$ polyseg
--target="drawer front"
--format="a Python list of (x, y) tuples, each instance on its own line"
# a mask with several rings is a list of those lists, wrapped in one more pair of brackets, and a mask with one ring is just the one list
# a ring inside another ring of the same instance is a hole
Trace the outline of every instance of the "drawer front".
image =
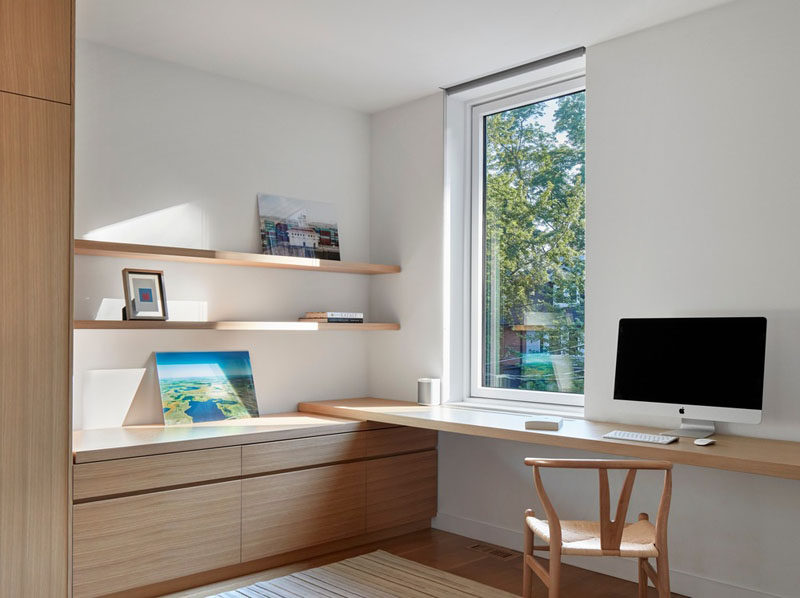
[(237, 446), (131, 458), (99, 462), (77, 464), (73, 466), (73, 492), (74, 500), (78, 500), (150, 490), (200, 482), (239, 477), (241, 473), (241, 447)]
[(365, 462), (358, 462), (263, 476), (243, 480), (242, 509), (242, 561), (244, 562), (364, 533), (365, 514)]
[(365, 432), (367, 438), (366, 457), (372, 457), (385, 456), (408, 452), (434, 449), (437, 444), (437, 431), (406, 427), (397, 427)]
[(367, 461), (367, 472), (366, 529), (367, 533), (395, 526), (431, 518), (437, 513), (437, 452), (433, 450), (424, 452)]
[(75, 505), (73, 511), (73, 593), (75, 598), (95, 597), (239, 563), (241, 546), (241, 480), (232, 481), (141, 495), (104, 500)]
[(242, 446), (242, 475), (248, 475), (314, 466), (359, 459), (365, 457), (365, 436), (369, 432), (354, 432), (248, 445)]

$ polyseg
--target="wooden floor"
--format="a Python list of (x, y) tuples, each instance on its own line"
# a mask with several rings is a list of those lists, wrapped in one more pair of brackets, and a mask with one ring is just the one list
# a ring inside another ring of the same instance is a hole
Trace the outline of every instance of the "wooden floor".
[[(256, 582), (271, 579), (372, 551), (378, 549), (516, 594), (521, 594), (522, 562), (520, 553), (516, 553), (508, 560), (480, 552), (471, 548), (477, 541), (461, 536), (431, 529), (421, 531), (376, 543), (366, 545), (219, 583), (168, 595), (172, 598), (200, 598), (249, 585)], [(635, 598), (637, 594), (636, 584), (564, 564), (562, 571), (562, 595), (566, 598)], [(546, 590), (538, 580), (533, 593), (538, 598), (546, 598)], [(635, 571), (635, 561), (629, 558), (631, 569)], [(649, 596), (656, 598), (655, 590), (651, 587)], [(683, 598), (676, 594), (672, 595), (677, 598)]]

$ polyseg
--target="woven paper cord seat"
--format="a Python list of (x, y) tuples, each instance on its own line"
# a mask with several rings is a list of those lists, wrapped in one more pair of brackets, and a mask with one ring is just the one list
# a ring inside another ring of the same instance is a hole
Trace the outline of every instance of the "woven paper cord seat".
[[(650, 522), (645, 520), (626, 524), (623, 530), (619, 551), (613, 550), (602, 551), (601, 542), (600, 521), (572, 521), (566, 520), (560, 522), (562, 531), (562, 554), (567, 555), (598, 556), (615, 556), (645, 558), (658, 557), (658, 551), (655, 546), (655, 526)], [(532, 531), (549, 545), (550, 541), (550, 534), (548, 522), (534, 517), (527, 517), (526, 522)]]

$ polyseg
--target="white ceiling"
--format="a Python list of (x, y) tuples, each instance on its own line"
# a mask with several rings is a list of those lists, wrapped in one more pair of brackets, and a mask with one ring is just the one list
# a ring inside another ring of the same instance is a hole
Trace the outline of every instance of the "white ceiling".
[(563, 50), (592, 44), (722, 4), (727, 0), (127, 0), (77, 0), (77, 36), (117, 48), (256, 83), (275, 89), (371, 113), (434, 92), (437, 88), (461, 82)]

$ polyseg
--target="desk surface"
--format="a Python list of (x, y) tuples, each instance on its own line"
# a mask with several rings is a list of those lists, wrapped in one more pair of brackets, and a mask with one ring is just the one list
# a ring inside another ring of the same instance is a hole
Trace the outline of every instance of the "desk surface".
[(77, 431), (73, 432), (73, 462), (80, 463), (228, 446), (331, 434), (386, 427), (354, 418), (346, 419), (294, 412), (280, 414), (266, 415), (258, 418), (173, 426), (147, 425)]
[(622, 456), (668, 460), (677, 463), (800, 480), (800, 443), (729, 435), (715, 435), (716, 444), (705, 447), (694, 446), (693, 439), (682, 438), (670, 445), (658, 445), (606, 439), (602, 435), (614, 429), (652, 433), (659, 433), (661, 429), (565, 418), (560, 431), (527, 431), (523, 425), (531, 416), (441, 406), (427, 407), (408, 402), (369, 398), (358, 398), (316, 402), (302, 403), (297, 407), (301, 412), (389, 424), (424, 428), (463, 434), (584, 450)]

